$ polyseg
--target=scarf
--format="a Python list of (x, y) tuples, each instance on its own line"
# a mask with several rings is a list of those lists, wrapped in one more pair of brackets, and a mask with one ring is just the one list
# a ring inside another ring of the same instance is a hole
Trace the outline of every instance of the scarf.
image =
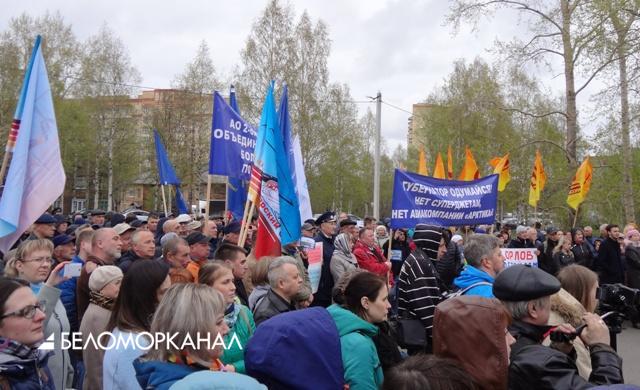
[(350, 235), (347, 233), (341, 233), (336, 236), (334, 243), (334, 249), (340, 252), (346, 256), (350, 258), (352, 257), (352, 253), (350, 247)]
[(44, 283), (42, 282), (38, 283), (30, 283), (30, 286), (35, 296), (36, 294), (36, 297), (39, 293)]
[(238, 318), (239, 312), (240, 314), (241, 305), (234, 303), (233, 303), (229, 305), (225, 311), (225, 315), (224, 318), (226, 323), (229, 328), (229, 329), (233, 329)]
[(32, 360), (38, 358), (38, 350), (37, 346), (33, 347), (30, 347), (17, 341), (5, 338), (0, 336), (0, 353), (4, 353), (13, 356), (17, 357), (24, 360)]
[(223, 362), (219, 359), (215, 358), (208, 366), (194, 359), (193, 360), (185, 350), (181, 354), (169, 353), (167, 360), (168, 362), (181, 365), (186, 365), (193, 368), (197, 370), (205, 370), (227, 372)]
[(90, 303), (92, 303), (107, 310), (112, 311), (114, 304), (114, 299), (112, 298), (106, 297), (98, 292), (92, 291), (90, 291)]

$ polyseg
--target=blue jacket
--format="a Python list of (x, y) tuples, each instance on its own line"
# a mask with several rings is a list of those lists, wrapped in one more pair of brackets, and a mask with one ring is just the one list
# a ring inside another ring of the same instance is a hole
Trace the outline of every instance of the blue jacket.
[(342, 390), (344, 383), (339, 334), (333, 319), (324, 308), (314, 307), (279, 314), (261, 323), (247, 344), (245, 350), (245, 366), (247, 374), (264, 384), (271, 390), (290, 389), (307, 390)]
[[(73, 277), (57, 285), (57, 288), (61, 290), (60, 299), (65, 308), (70, 325), (71, 332), (77, 332), (79, 329), (79, 325), (77, 312), (76, 293), (77, 281), (78, 277)], [(84, 265), (84, 261), (77, 255), (72, 258), (71, 263), (78, 263)]]
[(181, 390), (200, 390), (204, 389), (213, 390), (267, 390), (266, 386), (261, 384), (251, 377), (237, 373), (203, 370), (190, 374), (183, 379), (175, 383), (170, 389)]
[(460, 289), (463, 289), (480, 282), (487, 282), (491, 285), (482, 284), (471, 288), (464, 295), (474, 295), (489, 298), (494, 298), (492, 290), (492, 286), (494, 282), (494, 278), (487, 273), (470, 265), (466, 265), (461, 273), (454, 281), (454, 285)]
[(39, 351), (36, 359), (22, 359), (4, 352), (0, 353), (0, 389), (25, 390), (35, 389), (48, 390), (55, 390), (56, 388), (51, 373), (48, 368), (47, 361), (52, 354)]
[(164, 390), (168, 389), (176, 382), (197, 371), (197, 370), (189, 366), (167, 362), (153, 361), (141, 361), (139, 358), (133, 361), (133, 366), (136, 372), (136, 377), (140, 386), (144, 389), (152, 388), (158, 390)]

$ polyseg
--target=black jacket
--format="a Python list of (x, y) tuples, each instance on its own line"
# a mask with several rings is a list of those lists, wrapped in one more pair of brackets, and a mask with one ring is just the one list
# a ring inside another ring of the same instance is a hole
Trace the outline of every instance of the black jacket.
[(581, 244), (574, 245), (571, 249), (574, 255), (575, 260), (576, 264), (584, 266), (588, 268), (592, 269), (593, 265), (593, 260), (594, 258), (592, 250), (587, 241), (586, 241)]
[(272, 317), (285, 312), (294, 311), (296, 307), (289, 303), (273, 291), (270, 288), (269, 290), (263, 299), (259, 301), (259, 302), (254, 309), (254, 319), (256, 326)]
[(141, 257), (136, 254), (133, 250), (129, 250), (121, 256), (117, 263), (117, 265), (122, 271), (125, 275), (127, 271), (134, 261), (142, 259)]
[(640, 248), (629, 245), (626, 249), (625, 253), (625, 257), (627, 268), (627, 286), (632, 288), (639, 289), (640, 287)]
[(608, 284), (623, 283), (625, 282), (624, 273), (624, 266), (621, 253), (620, 244), (616, 241), (610, 238), (608, 238), (602, 242), (595, 263), (595, 271), (600, 275), (600, 284)]
[(596, 344), (590, 347), (592, 371), (588, 381), (581, 377), (575, 364), (575, 360), (570, 356), (553, 348), (540, 345), (544, 334), (550, 328), (546, 326), (538, 326), (515, 320), (509, 329), (511, 333), (517, 340), (511, 349), (511, 362), (509, 368), (509, 389), (527, 390), (564, 389), (584, 389), (599, 385), (623, 383), (622, 361), (610, 346), (603, 344)]
[(315, 238), (315, 242), (323, 242), (323, 259), (321, 271), (321, 275), (317, 292), (314, 295), (313, 306), (317, 306), (328, 307), (332, 302), (332, 290), (334, 284), (330, 269), (330, 263), (335, 247), (333, 243), (334, 237), (327, 238), (321, 231)]
[(537, 248), (540, 252), (538, 259), (539, 268), (555, 276), (559, 270), (559, 265), (554, 261), (553, 256), (553, 250), (559, 242), (555, 241), (548, 238), (545, 242), (541, 243)]

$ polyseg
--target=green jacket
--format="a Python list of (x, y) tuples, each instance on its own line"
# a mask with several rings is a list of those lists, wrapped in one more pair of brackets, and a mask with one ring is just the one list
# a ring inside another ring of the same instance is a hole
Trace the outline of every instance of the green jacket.
[(335, 321), (340, 337), (341, 349), (344, 371), (344, 377), (345, 381), (349, 386), (350, 390), (377, 389), (382, 385), (383, 379), (383, 373), (375, 345), (372, 339), (378, 332), (378, 328), (374, 325), (362, 319), (352, 312), (335, 304), (328, 307), (328, 311)]
[[(225, 345), (229, 349), (225, 349), (221, 358), (221, 361), (226, 364), (231, 364), (234, 366), (237, 373), (245, 374), (244, 351), (248, 341), (255, 331), (256, 326), (255, 325), (252, 313), (246, 306), (241, 305), (240, 312), (234, 326), (223, 339)], [(240, 345), (234, 339), (232, 343), (232, 338), (235, 333)]]

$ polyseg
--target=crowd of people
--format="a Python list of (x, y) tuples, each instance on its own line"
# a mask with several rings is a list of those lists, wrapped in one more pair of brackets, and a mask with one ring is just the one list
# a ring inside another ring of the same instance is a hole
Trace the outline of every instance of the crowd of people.
[[(301, 226), (301, 235), (322, 244), (322, 265), (318, 281), (309, 276), (308, 246), (292, 244), (282, 248), (282, 256), (255, 258), (252, 249), (257, 220), (251, 219), (246, 240), (240, 243), (241, 223), (185, 215), (165, 216), (153, 213), (143, 217), (94, 210), (78, 215), (43, 214), (3, 258), (3, 275), (0, 280), (0, 389), (187, 389), (191, 388), (276, 389), (578, 389), (624, 383), (621, 360), (612, 346), (608, 326), (598, 314), (597, 292), (599, 285), (621, 283), (635, 289), (640, 288), (640, 233), (636, 226), (601, 225), (599, 238), (590, 226), (565, 232), (551, 226), (543, 230), (540, 225), (496, 229), (490, 226), (447, 228), (424, 225), (391, 231), (384, 223), (369, 217), (360, 223), (341, 213), (326, 212)], [(501, 248), (532, 248), (537, 255), (538, 267), (515, 265), (506, 268)], [(79, 335), (81, 348), (70, 348), (62, 341)], [(629, 313), (633, 327), (640, 327), (638, 311)], [(159, 334), (172, 335), (170, 343), (158, 342)]]

